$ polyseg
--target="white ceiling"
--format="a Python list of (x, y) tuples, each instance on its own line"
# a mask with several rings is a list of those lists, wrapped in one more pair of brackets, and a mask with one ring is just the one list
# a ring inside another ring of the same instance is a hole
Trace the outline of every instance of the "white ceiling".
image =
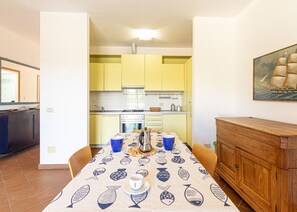
[[(230, 17), (235, 16), (241, 12), (252, 0), (0, 0), (0, 26), (14, 32), (27, 39), (39, 44), (39, 12), (44, 11), (67, 12), (85, 12), (90, 15), (91, 23), (91, 37), (90, 41), (92, 46), (130, 46), (132, 42), (136, 42), (138, 46), (188, 48), (192, 46), (192, 17), (197, 16), (220, 17)], [(135, 39), (132, 30), (140, 28), (147, 28), (155, 30), (159, 36), (150, 41), (140, 41)]]

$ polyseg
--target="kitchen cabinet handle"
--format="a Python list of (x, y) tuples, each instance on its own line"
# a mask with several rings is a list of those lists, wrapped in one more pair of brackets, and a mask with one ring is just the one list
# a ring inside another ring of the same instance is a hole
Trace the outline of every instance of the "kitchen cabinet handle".
[(239, 167), (238, 164), (235, 164), (235, 168), (238, 168)]

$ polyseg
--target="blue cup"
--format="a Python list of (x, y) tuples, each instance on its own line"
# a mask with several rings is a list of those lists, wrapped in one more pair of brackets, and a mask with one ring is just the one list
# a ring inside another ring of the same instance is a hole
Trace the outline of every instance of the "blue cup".
[(120, 152), (122, 148), (123, 142), (123, 137), (119, 136), (115, 136), (116, 137), (112, 137), (110, 140), (111, 145), (113, 153), (114, 152)]
[(174, 135), (164, 135), (163, 138), (163, 143), (165, 150), (170, 151), (172, 150), (174, 145), (175, 139)]

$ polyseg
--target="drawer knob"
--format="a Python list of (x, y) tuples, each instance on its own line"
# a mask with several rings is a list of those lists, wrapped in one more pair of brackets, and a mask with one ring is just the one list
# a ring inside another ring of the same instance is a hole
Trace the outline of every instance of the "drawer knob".
[(239, 167), (238, 164), (235, 164), (235, 168), (238, 168)]

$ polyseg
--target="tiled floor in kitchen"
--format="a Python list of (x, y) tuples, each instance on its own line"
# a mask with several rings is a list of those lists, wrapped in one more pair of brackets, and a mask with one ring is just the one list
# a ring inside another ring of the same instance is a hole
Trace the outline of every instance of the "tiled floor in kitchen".
[[(24, 211), (34, 211), (38, 212), (43, 210), (46, 206), (71, 179), (69, 172), (69, 170), (38, 170), (39, 158), (39, 147), (38, 145), (8, 157), (0, 158), (0, 212), (13, 211), (13, 212)], [(231, 187), (226, 184), (222, 179), (219, 183), (222, 188), (241, 211), (252, 211), (248, 204), (243, 201), (234, 191)], [(93, 153), (95, 153), (97, 149), (92, 149)]]

